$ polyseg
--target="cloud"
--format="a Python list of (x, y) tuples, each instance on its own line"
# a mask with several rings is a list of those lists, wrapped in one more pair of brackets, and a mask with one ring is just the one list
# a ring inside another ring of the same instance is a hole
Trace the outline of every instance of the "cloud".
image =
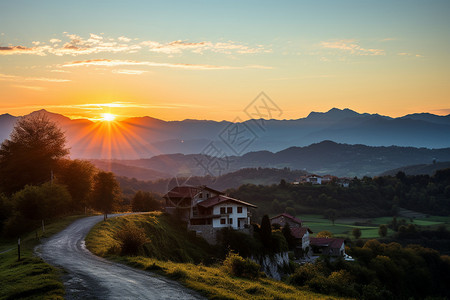
[(242, 54), (251, 54), (265, 52), (271, 52), (271, 50), (265, 49), (263, 45), (258, 45), (255, 47), (251, 47), (231, 41), (225, 42), (220, 42), (214, 43), (209, 41), (195, 42), (189, 42), (180, 40), (176, 40), (171, 42), (162, 44), (158, 42), (154, 41), (147, 41), (141, 42), (141, 45), (148, 47), (149, 51), (170, 54), (181, 53), (184, 51), (190, 51), (194, 53), (202, 54), (206, 51), (209, 51), (218, 53), (231, 54), (235, 53)]
[(111, 72), (119, 74), (134, 75), (140, 75), (147, 72), (148, 71), (138, 70), (121, 69), (117, 69), (119, 70), (114, 70)]
[(411, 56), (411, 57), (413, 56), (418, 58), (423, 57), (422, 55), (418, 54), (409, 53), (405, 52), (399, 52), (401, 53), (397, 53), (397, 55), (402, 56)]
[(18, 45), (20, 46), (12, 46), (0, 47), (0, 55), (6, 55), (27, 54), (31, 54), (35, 55), (44, 56), (45, 52), (44, 47), (37, 47), (39, 46), (33, 47), (26, 47), (22, 46)]
[(46, 90), (46, 88), (38, 86), (34, 86), (18, 85), (13, 85), (13, 87), (22, 88), (31, 90), (36, 91), (42, 91)]
[(57, 83), (68, 82), (72, 80), (64, 79), (51, 78), (39, 77), (28, 77), (11, 75), (5, 74), (1, 74), (0, 72), (0, 80), (7, 81), (36, 81), (53, 82)]
[[(209, 41), (191, 42), (183, 40), (177, 40), (169, 42), (147, 41), (137, 42), (137, 39), (133, 39), (123, 36), (118, 37), (117, 39), (108, 37), (104, 38), (103, 36), (91, 33), (87, 39), (75, 34), (64, 33), (65, 35), (63, 39), (53, 38), (49, 40), (50, 44), (46, 46), (45, 42), (33, 41), (33, 47), (27, 47), (20, 45), (14, 46), (0, 47), (0, 54), (6, 55), (21, 54), (32, 54), (44, 56), (50, 54), (59, 56), (70, 55), (74, 56), (101, 53), (134, 53), (144, 48), (152, 52), (162, 53), (170, 55), (182, 53), (188, 51), (193, 53), (202, 54), (207, 51), (225, 54), (244, 54), (267, 53), (273, 50), (267, 49), (262, 45), (257, 45), (253, 47), (240, 43), (232, 41), (222, 42), (213, 42)], [(57, 43), (63, 43), (62, 45)]]
[(359, 44), (359, 42), (353, 39), (348, 40), (326, 41), (321, 42), (320, 45), (322, 48), (338, 50), (349, 54), (356, 55), (369, 55), (374, 56), (381, 55), (385, 55), (385, 51), (382, 49), (363, 48)]
[(272, 69), (269, 67), (257, 65), (253, 65), (241, 67), (227, 66), (223, 66), (200, 64), (171, 63), (163, 63), (147, 61), (118, 60), (104, 59), (94, 59), (92, 60), (76, 61), (63, 64), (61, 67), (68, 67), (91, 66), (116, 67), (125, 66), (143, 66), (156, 67), (177, 68), (181, 69), (204, 70), (233, 69)]

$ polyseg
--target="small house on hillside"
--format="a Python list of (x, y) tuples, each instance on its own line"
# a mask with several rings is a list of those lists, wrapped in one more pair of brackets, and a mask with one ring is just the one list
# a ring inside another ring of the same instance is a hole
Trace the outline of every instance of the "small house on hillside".
[(310, 249), (310, 236), (313, 232), (307, 227), (293, 227), (295, 228), (291, 228), (291, 233), (294, 238), (295, 238), (296, 242), (296, 247), (294, 251), (296, 257), (300, 258), (309, 253)]
[(345, 246), (344, 239), (334, 238), (310, 238), (310, 243), (313, 254), (318, 255), (325, 255), (335, 257), (341, 256), (344, 257), (345, 255)]
[(281, 227), (283, 227), (288, 223), (291, 229), (294, 228), (298, 227), (302, 227), (303, 221), (286, 213), (282, 213), (284, 214), (281, 214), (271, 218), (270, 220), (272, 225), (277, 224)]
[(306, 177), (306, 182), (309, 183), (314, 184), (318, 184), (318, 185), (322, 184), (322, 176), (317, 175), (313, 174), (310, 175)]
[(217, 233), (220, 229), (228, 227), (248, 233), (250, 233), (250, 215), (249, 208), (256, 208), (255, 205), (227, 196), (222, 192), (203, 186), (177, 186), (164, 195), (165, 203), (165, 211), (177, 216), (182, 220), (188, 222), (188, 229), (194, 231), (212, 244), (216, 243)]

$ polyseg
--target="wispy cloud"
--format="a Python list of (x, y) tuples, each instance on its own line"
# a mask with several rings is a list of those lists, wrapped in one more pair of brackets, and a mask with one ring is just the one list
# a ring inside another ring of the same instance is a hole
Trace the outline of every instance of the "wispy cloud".
[(7, 81), (36, 81), (53, 82), (57, 83), (68, 82), (72, 80), (64, 79), (53, 78), (39, 77), (30, 77), (18, 76), (14, 75), (2, 74), (0, 72), (0, 80)]
[(88, 38), (84, 38), (78, 35), (66, 33), (61, 39), (55, 38), (50, 39), (48, 43), (41, 41), (34, 41), (32, 47), (28, 47), (20, 45), (11, 45), (4, 47), (0, 47), (0, 55), (31, 54), (43, 56), (50, 54), (60, 56), (69, 55), (73, 56), (100, 53), (134, 53), (144, 49), (148, 51), (162, 53), (170, 55), (182, 53), (186, 51), (194, 53), (202, 54), (207, 51), (226, 54), (250, 54), (271, 52), (271, 49), (267, 49), (262, 45), (251, 46), (241, 43), (233, 41), (219, 42), (206, 41), (194, 42), (183, 40), (179, 40), (168, 42), (151, 41), (151, 40), (139, 42), (135, 39), (123, 36), (116, 38), (106, 37), (91, 33)]
[(418, 54), (409, 53), (405, 52), (399, 52), (401, 53), (397, 53), (397, 55), (402, 56), (416, 57), (419, 58), (423, 57), (422, 55)]
[(92, 60), (74, 61), (63, 64), (61, 67), (69, 67), (92, 66), (114, 67), (127, 66), (144, 66), (155, 67), (178, 68), (182, 69), (203, 70), (208, 70), (231, 69), (271, 69), (271, 67), (256, 65), (252, 65), (240, 67), (230, 66), (224, 66), (201, 64), (196, 64), (174, 63), (163, 63), (147, 61), (120, 60), (102, 59), (94, 59)]
[(140, 75), (147, 72), (148, 71), (141, 70), (137, 70), (121, 69), (117, 69), (119, 70), (114, 70), (111, 72), (118, 74), (135, 75)]
[(34, 86), (22, 85), (13, 85), (13, 87), (22, 88), (31, 90), (36, 91), (42, 91), (46, 90), (46, 88), (38, 86)]
[(322, 48), (338, 50), (348, 54), (357, 55), (375, 55), (373, 56), (381, 55), (385, 55), (385, 51), (383, 49), (363, 48), (357, 40), (351, 39), (347, 40), (343, 39), (344, 40), (328, 41), (324, 41), (319, 44)]

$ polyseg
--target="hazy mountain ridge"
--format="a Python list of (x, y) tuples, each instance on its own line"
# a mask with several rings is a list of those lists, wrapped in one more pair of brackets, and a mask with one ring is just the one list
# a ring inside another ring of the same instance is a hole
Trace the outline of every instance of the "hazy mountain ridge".
[(367, 176), (376, 176), (385, 171), (409, 165), (430, 163), (434, 160), (443, 161), (450, 161), (450, 148), (436, 149), (391, 146), (387, 147), (375, 147), (360, 145), (339, 144), (331, 141), (325, 141), (304, 147), (291, 147), (278, 152), (260, 151), (247, 153), (241, 156), (229, 156), (217, 162), (224, 168), (220, 173), (215, 168), (206, 169), (198, 162), (207, 161), (214, 161), (215, 158), (199, 154), (170, 154), (155, 156), (149, 159), (129, 160), (121, 160), (121, 164), (156, 170), (176, 176), (203, 176), (208, 175), (218, 176), (245, 168), (256, 168), (260, 167), (269, 168), (300, 170), (323, 175), (330, 174), (342, 177)]
[[(450, 115), (440, 116), (426, 113), (412, 114), (397, 118), (365, 113), (361, 114), (351, 110), (334, 108), (325, 113), (311, 112), (307, 117), (293, 120), (249, 120), (242, 123), (256, 135), (255, 140), (245, 149), (238, 153), (243, 154), (252, 151), (266, 150), (276, 152), (292, 146), (305, 146), (327, 140), (332, 140), (339, 143), (356, 144), (364, 144), (370, 146), (405, 146), (435, 148), (450, 147)], [(189, 154), (201, 153), (211, 141), (222, 151), (230, 155), (236, 154), (220, 139), (220, 133), (233, 123), (226, 121), (191, 120), (177, 121), (165, 121), (150, 117), (136, 117), (113, 123), (110, 129), (114, 132), (109, 136), (104, 136), (108, 125), (80, 119), (72, 120), (61, 115), (42, 110), (34, 113), (46, 113), (49, 118), (58, 122), (66, 134), (72, 158), (103, 159), (107, 158), (120, 159), (134, 159), (147, 158), (162, 154), (172, 154), (176, 153)], [(18, 117), (5, 114), (0, 116), (0, 140), (7, 139)], [(257, 126), (258, 121), (262, 128)]]

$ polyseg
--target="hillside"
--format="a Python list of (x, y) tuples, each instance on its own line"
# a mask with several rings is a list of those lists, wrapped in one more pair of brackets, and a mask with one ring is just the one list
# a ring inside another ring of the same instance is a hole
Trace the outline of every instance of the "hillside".
[(117, 177), (123, 191), (127, 194), (132, 195), (138, 190), (156, 192), (163, 194), (167, 192), (171, 188), (176, 185), (186, 184), (193, 185), (206, 185), (218, 190), (224, 190), (232, 188), (237, 188), (243, 184), (268, 185), (277, 184), (283, 179), (289, 182), (296, 180), (302, 175), (307, 174), (303, 171), (284, 169), (258, 168), (248, 168), (228, 173), (216, 178), (208, 176), (197, 176), (186, 178), (181, 177), (177, 178), (171, 178), (161, 179), (154, 181), (143, 181), (121, 176)]
[[(375, 176), (390, 169), (413, 164), (423, 164), (430, 163), (435, 159), (439, 161), (450, 161), (450, 148), (436, 149), (391, 146), (387, 147), (373, 147), (362, 145), (341, 144), (330, 141), (324, 141), (319, 143), (304, 147), (291, 147), (278, 152), (260, 151), (247, 153), (241, 156), (231, 156), (222, 158), (218, 160), (212, 157), (197, 154), (185, 155), (181, 154), (161, 155), (147, 159), (119, 161), (120, 163), (136, 167), (143, 167), (183, 177), (211, 175), (218, 176), (244, 168), (256, 168), (260, 167), (269, 168), (301, 170), (322, 175), (329, 174), (341, 177), (352, 177)], [(199, 162), (215, 161), (218, 165), (211, 165), (207, 170)], [(222, 167), (219, 171), (218, 166)]]
[[(165, 154), (191, 154), (202, 153), (211, 141), (226, 155), (240, 155), (253, 151), (266, 150), (276, 152), (294, 146), (302, 147), (325, 140), (332, 140), (339, 143), (360, 144), (371, 146), (404, 146), (434, 148), (450, 147), (450, 115), (442, 116), (427, 114), (412, 114), (397, 118), (393, 118), (376, 114), (358, 113), (349, 109), (340, 109), (334, 108), (325, 113), (311, 112), (307, 117), (289, 120), (250, 120), (234, 124), (228, 121), (189, 120), (177, 121), (166, 121), (148, 117), (138, 117), (110, 123), (95, 123), (88, 120), (72, 119), (42, 110), (33, 113), (42, 113), (58, 123), (66, 133), (73, 158), (102, 159), (140, 159)], [(0, 118), (0, 142), (8, 137), (17, 118), (8, 114), (2, 114)], [(243, 130), (250, 142), (243, 147), (237, 147), (227, 138), (228, 130), (235, 128)]]
[(390, 175), (392, 176), (396, 175), (400, 171), (405, 173), (407, 175), (427, 175), (431, 176), (435, 174), (438, 170), (450, 168), (450, 161), (446, 161), (448, 162), (438, 162), (431, 164), (422, 164), (406, 166), (390, 170), (387, 171), (380, 174), (380, 176)]

